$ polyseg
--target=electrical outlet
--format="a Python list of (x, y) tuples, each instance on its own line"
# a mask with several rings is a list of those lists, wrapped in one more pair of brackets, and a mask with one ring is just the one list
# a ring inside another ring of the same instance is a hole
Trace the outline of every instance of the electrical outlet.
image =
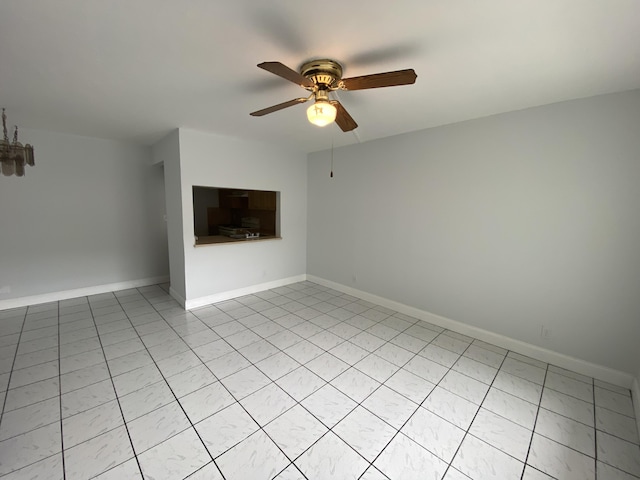
[(542, 324), (540, 334), (541, 338), (545, 340), (549, 340), (551, 337), (552, 332), (550, 327)]
[(352, 283), (356, 284), (357, 282), (357, 276), (358, 275), (354, 274), (352, 276)]
[(9, 286), (2, 286), (4, 287), (0, 287), (0, 294), (6, 294), (11, 293), (11, 287)]

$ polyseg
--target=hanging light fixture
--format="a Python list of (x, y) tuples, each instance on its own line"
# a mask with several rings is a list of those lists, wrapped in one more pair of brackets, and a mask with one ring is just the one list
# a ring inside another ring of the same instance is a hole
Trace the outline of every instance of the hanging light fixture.
[(323, 127), (335, 121), (337, 110), (335, 106), (329, 101), (328, 92), (325, 90), (319, 90), (315, 96), (315, 103), (307, 109), (307, 115), (309, 122), (317, 126)]
[(34, 166), (34, 148), (29, 144), (22, 145), (18, 140), (18, 128), (16, 125), (14, 132), (13, 139), (10, 143), (7, 130), (5, 110), (4, 107), (2, 111), (3, 133), (4, 135), (2, 140), (0, 140), (0, 161), (2, 174), (6, 176), (16, 175), (17, 176), (24, 176), (25, 172), (25, 165)]

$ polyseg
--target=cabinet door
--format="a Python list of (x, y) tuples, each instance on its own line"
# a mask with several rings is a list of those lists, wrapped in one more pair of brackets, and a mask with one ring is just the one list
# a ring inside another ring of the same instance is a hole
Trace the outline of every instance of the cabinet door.
[(219, 189), (219, 206), (222, 208), (240, 209), (244, 209), (248, 208), (248, 201), (247, 192), (237, 191), (239, 190)]
[(231, 202), (230, 195), (232, 191), (227, 189), (219, 189), (218, 193), (219, 197), (219, 207), (222, 208), (231, 208)]
[(276, 210), (276, 192), (270, 191), (249, 191), (249, 200), (248, 204), (250, 209), (257, 210)]

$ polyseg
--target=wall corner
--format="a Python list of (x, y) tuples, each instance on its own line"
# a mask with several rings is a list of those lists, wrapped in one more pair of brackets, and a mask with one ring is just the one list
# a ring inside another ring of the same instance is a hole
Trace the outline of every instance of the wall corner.
[(634, 379), (631, 390), (634, 409), (638, 432), (640, 432), (640, 371)]

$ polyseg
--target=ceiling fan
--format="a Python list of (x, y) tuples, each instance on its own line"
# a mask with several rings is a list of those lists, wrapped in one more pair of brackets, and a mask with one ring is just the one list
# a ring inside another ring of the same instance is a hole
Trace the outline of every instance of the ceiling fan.
[(353, 131), (358, 125), (338, 100), (331, 100), (328, 93), (338, 90), (358, 90), (414, 84), (417, 76), (413, 69), (408, 69), (348, 78), (342, 79), (342, 67), (338, 62), (329, 59), (311, 60), (302, 65), (299, 73), (279, 62), (264, 62), (256, 65), (260, 68), (279, 76), (300, 86), (311, 92), (308, 97), (301, 97), (250, 113), (251, 116), (263, 116), (314, 99), (314, 104), (307, 109), (307, 115), (310, 122), (318, 126), (325, 126), (335, 121), (344, 132)]

